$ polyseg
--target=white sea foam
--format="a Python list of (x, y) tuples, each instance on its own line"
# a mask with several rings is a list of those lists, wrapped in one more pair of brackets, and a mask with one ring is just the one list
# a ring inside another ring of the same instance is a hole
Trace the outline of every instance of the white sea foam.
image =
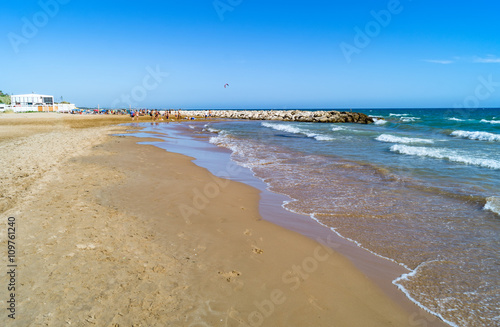
[(220, 132), (220, 130), (209, 127), (208, 129), (207, 127), (207, 131), (211, 132), (212, 133), (216, 133)]
[[(345, 236), (338, 232), (336, 228), (327, 225), (322, 222), (317, 218), (314, 213), (309, 216), (318, 223), (323, 226), (328, 228), (337, 235), (342, 238), (355, 244), (359, 247), (369, 252), (378, 257), (388, 260), (397, 264), (403, 267), (409, 271), (409, 272), (398, 277), (391, 282), (402, 292), (414, 303), (422, 309), (427, 312), (438, 317), (443, 321), (449, 325), (455, 327), (459, 326), (445, 319), (442, 315), (436, 312), (431, 310), (415, 299), (411, 295), (407, 289), (399, 283), (402, 280), (407, 280), (411, 277), (415, 276), (420, 268), (436, 260), (428, 262), (421, 263), (416, 269), (412, 270), (407, 266), (403, 263), (401, 263), (391, 258), (384, 256), (372, 251), (365, 247), (359, 242), (355, 240)], [(291, 209), (285, 205), (292, 201), (287, 201), (282, 204), (282, 207), (292, 212), (299, 213)]]
[(224, 146), (225, 144), (223, 137), (224, 136), (219, 135), (218, 136), (210, 137), (209, 142), (210, 143), (215, 145)]
[(465, 119), (461, 119), (453, 117), (451, 118), (447, 118), (448, 120), (455, 121), (467, 121)]
[(390, 143), (396, 143), (409, 144), (420, 143), (431, 144), (435, 141), (428, 139), (403, 137), (401, 137), (388, 134), (382, 134), (375, 139), (378, 141)]
[(238, 153), (240, 149), (238, 148), (236, 144), (232, 143), (228, 137), (227, 137), (226, 133), (222, 131), (217, 136), (211, 137), (210, 136), (209, 143), (222, 147), (224, 147), (229, 149), (234, 153)]
[(347, 129), (343, 126), (333, 126), (331, 130), (334, 131), (338, 131), (345, 130)]
[(404, 274), (392, 281), (392, 285), (393, 284), (402, 292), (413, 302), (422, 309), (438, 317), (443, 321), (449, 325), (455, 327), (459, 327), (456, 324), (447, 320), (440, 314), (436, 312), (431, 310), (415, 299), (405, 287), (399, 283), (402, 280), (408, 280), (413, 277), (417, 274), (419, 269), (430, 263), (437, 261), (438, 260), (433, 260), (428, 262), (424, 262), (420, 264), (413, 270), (408, 273)]
[(263, 121), (262, 126), (274, 129), (280, 131), (288, 132), (289, 133), (298, 134), (302, 132), (303, 131), (299, 128), (292, 126), (288, 124), (275, 124), (264, 122)]
[(393, 116), (398, 117), (407, 116), (410, 114), (405, 113), (407, 114), (398, 114), (390, 113), (389, 117), (390, 116)]
[(319, 141), (329, 141), (334, 140), (334, 138), (324, 135), (315, 133), (292, 126), (288, 124), (275, 124), (264, 122), (263, 121), (262, 126), (274, 129), (280, 131), (282, 131), (295, 134), (302, 134), (307, 136), (308, 137), (313, 138)]
[(418, 117), (402, 117), (399, 119), (403, 122), (411, 122), (421, 119)]
[(313, 137), (315, 138), (315, 139), (319, 141), (331, 141), (336, 139), (328, 136), (322, 135), (317, 135)]
[(302, 133), (311, 138), (317, 139), (315, 140), (319, 141), (331, 141), (336, 139), (332, 137), (326, 135), (309, 132), (304, 132)]
[(500, 134), (495, 134), (493, 133), (474, 131), (475, 132), (458, 130), (451, 133), (452, 136), (474, 140), (486, 141), (495, 142), (500, 142)]
[(390, 150), (397, 153), (408, 155), (418, 156), (423, 157), (428, 157), (438, 159), (443, 159), (455, 162), (469, 165), (473, 165), (477, 166), (496, 170), (500, 169), (500, 161), (492, 159), (480, 158), (472, 157), (452, 150), (440, 148), (420, 147), (411, 146), (396, 144), (391, 147)]
[(488, 197), (485, 205), (483, 208), (484, 210), (488, 210), (500, 215), (500, 197)]
[(375, 126), (376, 125), (382, 125), (388, 123), (388, 121), (386, 120), (377, 118), (373, 118)]
[(500, 124), (500, 120), (489, 120), (483, 119), (479, 122), (483, 123), (498, 124)]

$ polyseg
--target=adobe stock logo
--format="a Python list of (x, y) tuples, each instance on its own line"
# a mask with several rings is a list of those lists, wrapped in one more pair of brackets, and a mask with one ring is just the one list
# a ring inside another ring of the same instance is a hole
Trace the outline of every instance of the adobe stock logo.
[(67, 5), (71, 0), (41, 0), (37, 2), (41, 9), (34, 14), (29, 20), (27, 17), (22, 17), (21, 21), (22, 21), (21, 33), (19, 34), (10, 31), (7, 36), (14, 52), (18, 54), (20, 50), (19, 47), (22, 44), (28, 44), (30, 40), (37, 36), (40, 29), (44, 27), (49, 23), (50, 19), (55, 17), (60, 12), (60, 5)]
[(214, 0), (212, 4), (219, 17), (220, 21), (224, 21), (224, 14), (228, 11), (232, 11), (244, 1), (242, 0)]
[(120, 105), (126, 107), (134, 107), (147, 98), (149, 92), (157, 89), (164, 80), (169, 74), (161, 71), (159, 65), (156, 65), (155, 69), (149, 66), (145, 68), (147, 72), (142, 79), (142, 83), (138, 84), (131, 88), (128, 93), (124, 93), (113, 101), (111, 107), (114, 108), (118, 108)]
[(400, 14), (404, 8), (399, 0), (389, 0), (386, 8), (379, 11), (372, 10), (370, 14), (374, 19), (366, 23), (363, 29), (358, 26), (354, 26), (355, 35), (352, 43), (342, 42), (339, 45), (344, 57), (348, 64), (352, 62), (352, 56), (360, 54), (362, 50), (369, 46), (374, 38), (378, 37), (384, 28), (388, 27), (392, 21), (393, 17)]
[(474, 109), (480, 108), (481, 101), (484, 101), (490, 98), (496, 91), (500, 87), (500, 83), (493, 80), (493, 76), (491, 73), (486, 79), (483, 75), (478, 77), (478, 83), (474, 90), (474, 93), (464, 98), (463, 103), (461, 104), (455, 104), (455, 109), (465, 108)]
[(494, 95), (498, 88), (500, 88), (500, 82), (493, 81), (493, 73), (487, 76), (489, 77), (481, 76), (478, 77), (478, 83), (471, 94), (465, 97), (461, 103), (456, 103), (453, 109), (448, 109), (446, 113), (447, 120), (456, 121), (457, 126), (460, 126), (462, 120), (470, 119), (473, 114), (479, 109), (483, 101), (487, 100)]

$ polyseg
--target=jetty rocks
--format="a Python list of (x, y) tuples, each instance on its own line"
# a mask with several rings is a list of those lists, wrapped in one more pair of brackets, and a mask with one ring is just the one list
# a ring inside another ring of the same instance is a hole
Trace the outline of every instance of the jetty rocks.
[(374, 122), (373, 119), (365, 114), (356, 112), (336, 111), (313, 111), (291, 110), (248, 111), (242, 110), (212, 110), (212, 117), (222, 118), (237, 119), (262, 120), (272, 120), (287, 121), (308, 122), (331, 123), (354, 123), (369, 124)]

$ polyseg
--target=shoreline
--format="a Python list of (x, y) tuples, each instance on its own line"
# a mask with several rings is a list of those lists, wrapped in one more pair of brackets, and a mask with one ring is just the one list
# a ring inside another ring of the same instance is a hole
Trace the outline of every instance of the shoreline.
[[(173, 134), (164, 135), (165, 139), (148, 142), (137, 142), (141, 144), (155, 145), (167, 151), (171, 151), (195, 158), (193, 162), (199, 166), (207, 169), (213, 174), (247, 184), (259, 190), (261, 194), (259, 205), (259, 212), (264, 219), (272, 223), (305, 236), (320, 243), (330, 247), (351, 261), (355, 267), (373, 281), (390, 298), (408, 311), (413, 311), (417, 308), (419, 318), (423, 316), (428, 326), (450, 326), (437, 314), (432, 312), (413, 299), (395, 283), (404, 276), (412, 274), (414, 271), (405, 266), (358, 245), (355, 241), (345, 237), (312, 217), (296, 213), (285, 208), (284, 204), (289, 201), (295, 201), (286, 195), (272, 192), (268, 190), (269, 185), (254, 175), (251, 170), (238, 166), (238, 174), (229, 174), (225, 171), (219, 171), (214, 167), (237, 165), (230, 157), (231, 150), (213, 145), (203, 136), (195, 135), (192, 129), (183, 128), (179, 125), (170, 130)], [(149, 130), (149, 126), (145, 126), (146, 132), (140, 131), (136, 133), (139, 140), (146, 135), (157, 137), (160, 133)], [(183, 136), (194, 139), (201, 139), (207, 149), (200, 150), (203, 146), (186, 139), (178, 140)], [(191, 124), (204, 124), (204, 121), (191, 122)], [(215, 160), (202, 158), (205, 156), (211, 158), (215, 156)], [(173, 143), (167, 140), (174, 138)]]
[[(57, 171), (50, 171), (43, 177), (45, 182), (32, 192), (33, 202), (19, 203), (5, 213), (29, 219), (34, 224), (25, 225), (22, 237), (26, 240), (22, 254), (24, 263), (18, 267), (26, 276), (19, 292), (23, 299), (19, 304), (21, 316), (29, 314), (40, 322), (46, 319), (51, 326), (64, 321), (86, 321), (90, 323), (124, 323), (133, 321), (132, 316), (151, 325), (161, 322), (181, 323), (209, 316), (211, 325), (300, 325), (306, 323), (318, 325), (350, 325), (367, 324), (384, 326), (391, 323), (410, 326), (424, 318), (416, 308), (412, 311), (403, 310), (341, 255), (328, 250), (309, 238), (262, 220), (258, 205), (260, 194), (258, 190), (243, 184), (218, 178), (191, 162), (191, 158), (146, 145), (138, 145), (132, 137), (105, 136), (106, 142), (93, 144), (93, 150), (88, 149), (57, 166)], [(92, 281), (83, 281), (80, 276), (87, 273), (86, 263), (91, 265)], [(48, 190), (57, 193), (59, 197), (47, 199), (42, 194)], [(182, 217), (182, 204), (190, 215)], [(34, 264), (40, 271), (27, 272)], [(325, 285), (331, 285), (334, 294), (325, 289)], [(104, 312), (95, 305), (110, 309)], [(206, 190), (205, 199), (199, 194)], [(127, 129), (114, 127), (114, 131)], [(28, 236), (36, 236), (33, 242)]]

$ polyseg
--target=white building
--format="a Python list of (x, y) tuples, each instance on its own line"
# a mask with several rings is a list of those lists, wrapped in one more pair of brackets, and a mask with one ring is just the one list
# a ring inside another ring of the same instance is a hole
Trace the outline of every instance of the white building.
[(75, 104), (61, 103), (55, 105), (55, 111), (62, 112), (70, 112), (76, 108)]
[(41, 112), (54, 111), (69, 112), (77, 107), (73, 104), (54, 104), (54, 97), (50, 95), (32, 94), (21, 94), (19, 95), (11, 95), (11, 108), (16, 112), (23, 112), (39, 111)]
[(11, 102), (12, 106), (53, 106), (54, 102), (54, 97), (49, 95), (31, 94), (23, 94), (19, 95), (12, 95), (11, 98)]

